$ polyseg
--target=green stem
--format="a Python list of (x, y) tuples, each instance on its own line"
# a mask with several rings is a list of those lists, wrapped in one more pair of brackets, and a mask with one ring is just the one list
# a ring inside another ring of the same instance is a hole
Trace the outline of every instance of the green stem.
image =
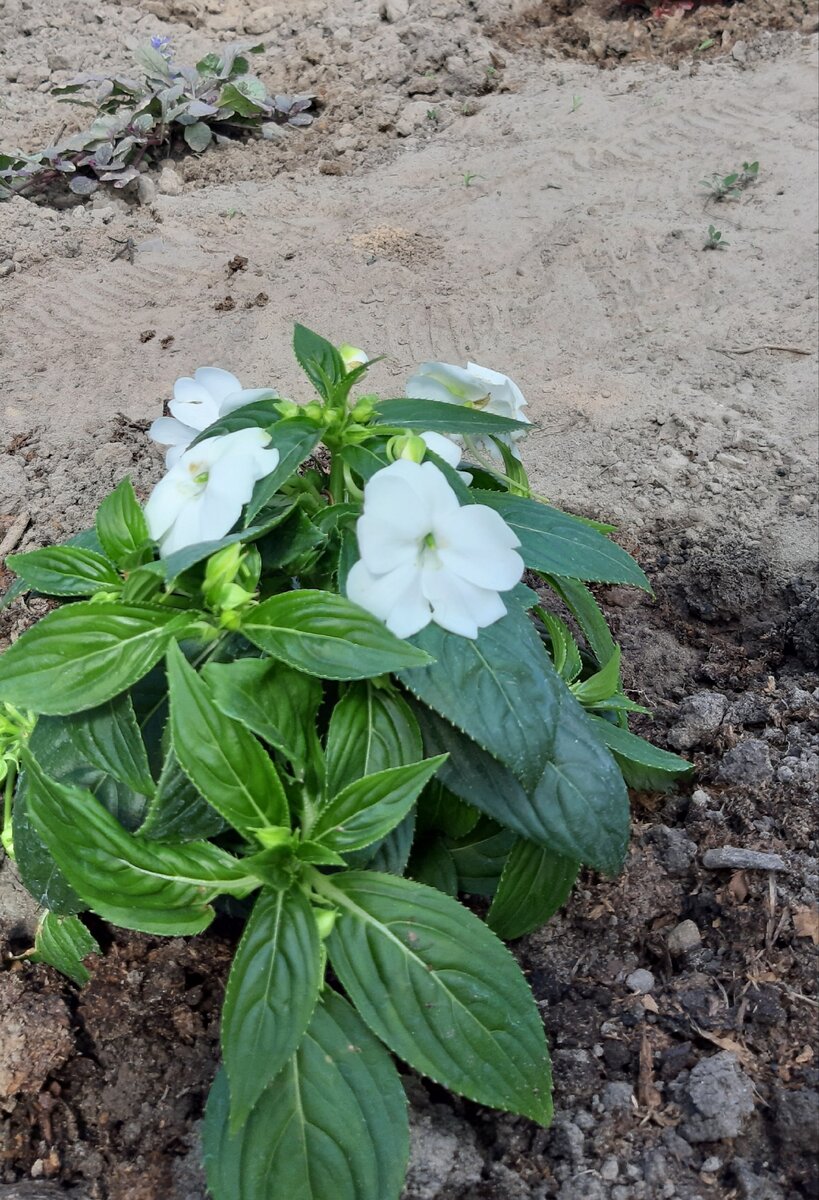
[(14, 787), (17, 774), (17, 764), (13, 761), (8, 761), (4, 792), (4, 801), (2, 831), (0, 835), (0, 841), (9, 858), (14, 859), (12, 828), (12, 807)]
[(344, 486), (344, 464), (338, 454), (333, 454), (330, 473), (329, 488), (331, 499), (333, 503), (342, 503), (345, 497)]

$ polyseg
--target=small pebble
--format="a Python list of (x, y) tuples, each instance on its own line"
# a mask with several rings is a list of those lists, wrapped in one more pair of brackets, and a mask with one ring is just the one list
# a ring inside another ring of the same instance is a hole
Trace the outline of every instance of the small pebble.
[(701, 944), (701, 934), (695, 923), (691, 920), (685, 920), (673, 928), (668, 936), (667, 943), (670, 954), (675, 957), (679, 956), (696, 948)]
[(714, 1174), (720, 1170), (722, 1166), (722, 1160), (716, 1156), (708, 1156), (702, 1164), (701, 1170), (706, 1173), (710, 1174)]
[(761, 852), (728, 846), (707, 850), (702, 857), (703, 866), (708, 869), (784, 871), (788, 869), (785, 860), (778, 854)]
[(632, 991), (638, 994), (647, 994), (654, 988), (655, 982), (653, 974), (649, 971), (643, 968), (639, 968), (627, 976), (625, 981), (628, 988)]

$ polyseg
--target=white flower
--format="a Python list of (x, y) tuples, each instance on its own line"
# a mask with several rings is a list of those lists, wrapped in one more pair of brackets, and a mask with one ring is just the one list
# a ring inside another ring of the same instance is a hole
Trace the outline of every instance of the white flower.
[(266, 397), (277, 396), (273, 389), (243, 389), (238, 379), (231, 373), (215, 366), (196, 369), (193, 378), (183, 376), (174, 383), (173, 398), (168, 405), (172, 417), (160, 417), (153, 422), (148, 431), (151, 439), (162, 445), (169, 446), (165, 456), (166, 466), (171, 467), (177, 462), (189, 444), (206, 428), (220, 418), (240, 407)]
[(361, 349), (346, 343), (338, 346), (338, 351), (343, 361), (346, 371), (350, 372), (357, 367), (369, 363), (369, 356)]
[[(406, 392), (408, 397), (462, 405), (516, 420), (529, 423), (523, 411), (527, 403), (518, 385), (507, 376), (470, 362), (465, 369), (451, 364), (433, 362), (422, 364), (407, 383)], [(489, 437), (478, 437), (473, 440), (497, 462), (503, 461), (499, 451)], [(526, 431), (518, 430), (509, 435), (500, 435), (500, 439), (511, 448), (514, 455), (519, 458), (519, 454), (514, 444)]]
[(383, 621), (399, 637), (408, 638), (433, 621), (453, 633), (474, 638), (481, 629), (502, 618), (507, 611), (499, 593), (516, 586), (525, 567), (515, 548), (521, 543), (496, 511), (484, 505), (461, 505), (440, 469), (433, 464), (399, 460), (375, 473), (365, 486), (363, 514), (356, 524), (361, 559), (350, 570), (347, 582), (347, 597)]
[(221, 538), (229, 532), (240, 516), (243, 505), (250, 499), (255, 482), (272, 472), (280, 462), (277, 448), (265, 449), (271, 436), (257, 426), (243, 430), (207, 439), (185, 452), (155, 487), (145, 506), (145, 514), (151, 537), (160, 544), (160, 555), (164, 557), (187, 546)]
[[(439, 457), (451, 467), (457, 470), (462, 457), (462, 451), (459, 445), (451, 438), (434, 431), (428, 431), (420, 434), (420, 436), (427, 448)], [(467, 486), (472, 483), (472, 476), (469, 472), (459, 471), (457, 473)]]

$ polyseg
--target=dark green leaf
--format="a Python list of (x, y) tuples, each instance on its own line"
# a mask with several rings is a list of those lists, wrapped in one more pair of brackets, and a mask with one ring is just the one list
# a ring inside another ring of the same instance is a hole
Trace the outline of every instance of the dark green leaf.
[(409, 765), (389, 768), (351, 782), (322, 809), (315, 824), (309, 831), (311, 838), (322, 841), (340, 853), (363, 848), (384, 837), (406, 816), (423, 788), (446, 759), (440, 757)]
[(356, 854), (347, 855), (347, 863), (351, 867), (367, 866), (373, 870), (402, 876), (406, 868), (413, 843), (416, 815), (412, 809), (399, 824), (381, 841), (359, 853), (361, 857), (361, 862)]
[(372, 444), (370, 446), (351, 444), (343, 447), (339, 453), (341, 460), (345, 463), (365, 482), (371, 478), (374, 474), (388, 465), (389, 461), (386, 454), (385, 443), (380, 443), (375, 450)]
[(483, 816), (470, 832), (448, 847), (458, 874), (459, 890), (473, 895), (493, 896), (497, 889), (505, 863), (516, 839), (512, 831), (502, 827)]
[(567, 683), (571, 683), (582, 671), (582, 660), (578, 646), (570, 630), (564, 621), (545, 609), (538, 607), (537, 612), (547, 631), (550, 639), (552, 658), (557, 672)]
[(349, 687), (335, 707), (330, 719), (326, 747), (328, 786), (331, 794), (336, 794), (353, 781), (391, 767), (417, 763), (423, 756), (423, 745), (418, 725), (406, 701), (395, 690), (360, 682)]
[(187, 777), (178, 762), (173, 750), (169, 750), (164, 762), (155, 794), (147, 808), (144, 822), (138, 831), (141, 837), (162, 842), (182, 843), (206, 839), (216, 835), (228, 828), (228, 824), (218, 812), (207, 803)]
[(245, 93), (238, 84), (228, 83), (222, 88), (218, 98), (219, 107), (228, 108), (239, 115), (245, 117), (253, 117), (267, 113), (268, 109), (263, 100), (264, 92), (262, 88), (262, 96), (255, 98)]
[[(242, 624), (242, 631), (249, 640), (272, 656), (306, 673), (329, 679), (347, 680), (367, 678), (402, 668), (429, 662), (426, 654), (391, 634), (380, 621), (342, 596), (317, 590), (298, 590), (269, 598), (247, 613)], [(0, 696), (2, 696), (2, 675), (0, 671)]]
[(391, 1049), (415, 1069), (467, 1098), (547, 1124), (551, 1117), (551, 1087), (548, 1051), (538, 1011), (522, 973), (512, 956), (478, 918), (454, 900), (417, 882), (372, 872), (348, 872), (324, 879), (320, 889), (342, 912), (326, 944), (333, 968), (367, 1024)]
[(297, 360), (318, 392), (325, 400), (329, 398), (335, 386), (344, 379), (346, 372), (342, 358), (338, 351), (331, 343), (300, 324), (295, 324), (293, 346)]
[(447, 846), (439, 839), (424, 841), (413, 850), (407, 870), (408, 876), (417, 881), (453, 897), (457, 896), (459, 880), (454, 860)]
[(283, 785), (271, 760), (255, 737), (239, 722), (225, 715), (215, 706), (206, 683), (188, 663), (176, 645), (169, 648), (167, 661), (170, 698), (170, 724), (173, 750), (180, 764), (194, 785), (212, 807), (240, 832), (252, 838), (254, 830), (268, 826), (289, 825), (289, 811)]
[(639, 790), (654, 791), (665, 791), (676, 781), (690, 774), (693, 770), (693, 765), (678, 756), (655, 746), (627, 730), (604, 719), (590, 715), (593, 726), (601, 740), (609, 747), (618, 763), (629, 786)]
[(471, 409), (466, 406), (435, 401), (399, 398), (380, 401), (376, 406), (374, 420), (377, 424), (444, 433), (459, 433), (469, 436), (503, 435), (530, 428), (527, 423), (496, 415), (484, 410)]
[(99, 945), (83, 923), (75, 916), (59, 916), (52, 912), (45, 912), (36, 930), (34, 950), (28, 956), (30, 961), (47, 963), (69, 978), (81, 988), (90, 980), (90, 973), (82, 961), (89, 955), (100, 951)]
[(171, 641), (188, 627), (192, 615), (158, 607), (87, 601), (70, 604), (53, 611), (25, 633), (0, 658), (0, 699), (38, 713), (63, 715), (94, 708), (126, 689), (149, 671), (166, 650)]
[(456, 840), (470, 833), (477, 823), (481, 815), (479, 811), (452, 794), (439, 780), (435, 778), (425, 791), (419, 802), (418, 811), (418, 824), (419, 832), (434, 831)]
[(277, 407), (282, 402), (272, 389), (269, 398), (258, 400), (234, 410), (210, 425), (194, 439), (191, 445), (196, 445), (208, 438), (219, 436), (249, 428), (257, 427), (273, 434), (275, 425), (283, 419)]
[(137, 500), (130, 478), (126, 477), (109, 496), (102, 501), (96, 514), (96, 532), (107, 555), (120, 566), (151, 539), (143, 511)]
[(79, 755), (92, 765), (144, 796), (152, 796), (155, 790), (146, 752), (129, 694), (125, 693), (96, 708), (64, 718), (64, 724), (69, 740)]
[(267, 572), (279, 570), (294, 564), (294, 574), (298, 569), (299, 561), (327, 541), (327, 536), (298, 508), (273, 532), (267, 534), (258, 546), (262, 557), (263, 571)]
[(601, 582), (629, 584), (650, 591), (650, 585), (644, 573), (631, 557), (615, 543), (581, 520), (541, 502), (497, 491), (473, 491), (474, 501), (490, 507), (500, 514), (520, 540), (520, 553), (527, 567), (554, 575)]
[(223, 1056), (230, 1084), (231, 1130), (239, 1129), (269, 1083), (283, 1070), (301, 1042), (317, 1002), (322, 978), (322, 963), (318, 931), (311, 906), (299, 888), (286, 892), (263, 889), (256, 901), (235, 955), (228, 980), (222, 1014), (221, 1037)]
[(61, 596), (80, 596), (93, 595), (99, 592), (117, 590), (122, 586), (122, 580), (113, 565), (104, 557), (90, 550), (58, 545), (19, 554), (9, 555), (6, 561), (9, 568), (21, 577), (26, 585), (46, 595)]
[(28, 781), (26, 773), (20, 775), (12, 812), (12, 828), (15, 856), (21, 880), (37, 904), (57, 914), (68, 915), (83, 911), (87, 906), (74, 890), (59, 868), (39, 832), (31, 820), (28, 809)]
[(565, 690), (527, 614), (512, 606), (505, 617), (479, 632), (477, 639), (460, 637), (432, 623), (414, 637), (412, 642), (428, 652), (435, 661), (426, 667), (399, 672), (399, 678), (424, 704), (438, 712), (494, 756), (506, 764), (530, 791), (536, 786), (552, 756), (558, 718)]
[(292, 1061), (261, 1097), (242, 1130), (231, 1137), (229, 1130), (229, 1096), (226, 1072), (218, 1073), (208, 1101), (203, 1138), (207, 1181), (214, 1200), (399, 1200), (409, 1156), (405, 1093), (388, 1054), (349, 1005), (333, 991), (327, 990)]
[(577, 621), (592, 652), (600, 665), (607, 662), (615, 652), (616, 648), (605, 617), (590, 590), (577, 580), (573, 579), (544, 576), (545, 580), (567, 606)]
[(520, 838), (515, 844), (506, 862), (487, 920), (489, 927), (500, 937), (506, 940), (520, 937), (542, 926), (567, 901), (580, 868), (577, 862)]
[(320, 682), (279, 662), (266, 659), (245, 658), (228, 663), (209, 663), (202, 671), (214, 703), (227, 716), (239, 721), (282, 753), (293, 763), (303, 768), (308, 761), (317, 712), (322, 698), (322, 688)]
[(424, 739), (426, 754), (449, 753), (450, 757), (440, 770), (441, 780), (451, 791), (524, 838), (611, 874), (621, 867), (628, 841), (629, 823), (628, 797), (619, 768), (597, 735), (596, 728), (566, 689), (554, 714), (554, 740), (550, 759), (536, 788), (529, 795), (508, 769), (442, 718), (420, 705), (414, 708)]
[(103, 918), (121, 926), (149, 933), (179, 936), (201, 932), (214, 918), (210, 900), (223, 893), (245, 896), (257, 883), (246, 874), (243, 864), (211, 843), (202, 842), (182, 847), (161, 845), (127, 833), (88, 790), (56, 783), (44, 773), (28, 751), (22, 751), (28, 779), (29, 815), (62, 873), (81, 898)]

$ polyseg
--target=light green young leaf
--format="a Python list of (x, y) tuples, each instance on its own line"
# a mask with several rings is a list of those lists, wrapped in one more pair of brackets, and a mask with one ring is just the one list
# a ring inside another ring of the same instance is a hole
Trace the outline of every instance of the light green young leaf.
[(351, 1007), (337, 993), (326, 990), (298, 1050), (275, 1082), (263, 1093), (243, 1128), (232, 1137), (228, 1129), (229, 1093), (225, 1070), (218, 1073), (207, 1104), (203, 1140), (208, 1185), (215, 1200), (399, 1200), (408, 1160), (408, 1135), (405, 1094), (391, 1058)]
[(126, 477), (100, 504), (96, 517), (96, 531), (105, 552), (116, 564), (121, 565), (149, 542), (150, 537), (143, 511), (138, 501), (130, 478)]
[(421, 791), (445, 760), (445, 755), (410, 765), (390, 768), (351, 782), (322, 809), (315, 824), (309, 831), (311, 838), (321, 841), (340, 853), (361, 849), (381, 839), (403, 820), (414, 804)]
[(566, 605), (577, 621), (588, 643), (590, 649), (600, 665), (608, 662), (615, 652), (616, 647), (603, 612), (589, 589), (576, 579), (560, 578), (545, 574), (544, 579)]
[(103, 918), (123, 927), (154, 934), (181, 936), (200, 932), (210, 924), (214, 914), (210, 901), (220, 894), (247, 895), (259, 882), (247, 875), (241, 862), (211, 843), (203, 842), (180, 846), (161, 845), (127, 833), (88, 790), (59, 784), (44, 773), (27, 749), (22, 756), (29, 781), (28, 792), (29, 815), (62, 873), (80, 897)]
[(268, 1085), (283, 1070), (301, 1042), (317, 1002), (322, 979), (322, 960), (317, 925), (310, 905), (302, 890), (276, 891), (266, 888), (259, 893), (234, 958), (226, 988), (221, 1027), (222, 1052), (230, 1085), (230, 1127), (233, 1132), (242, 1125)]
[(298, 670), (327, 679), (347, 680), (371, 677), (409, 666), (424, 665), (430, 661), (428, 655), (390, 633), (380, 621), (342, 596), (318, 590), (296, 590), (272, 597), (251, 609), (243, 619), (241, 631), (254, 645)]
[(417, 882), (371, 872), (350, 872), (324, 878), (319, 888), (342, 912), (326, 943), (332, 966), (366, 1023), (397, 1054), (415, 1069), (470, 1099), (547, 1124), (552, 1114), (549, 1057), (539, 1013), (523, 975), (510, 953), (479, 919), (453, 899)]
[(170, 725), (173, 750), (187, 776), (212, 807), (240, 832), (249, 837), (253, 837), (253, 830), (267, 826), (289, 825), (288, 805), (283, 786), (273, 763), (253, 734), (239, 722), (225, 715), (215, 706), (206, 683), (188, 663), (176, 645), (170, 647), (167, 660), (170, 701)]
[(297, 322), (294, 329), (293, 347), (297, 360), (320, 395), (327, 401), (335, 388), (345, 378), (346, 370), (339, 351), (329, 342)]
[(51, 612), (19, 638), (0, 658), (0, 699), (41, 714), (65, 715), (96, 707), (131, 686), (151, 669), (165, 652), (169, 644), (189, 626), (193, 614), (153, 606), (89, 601), (69, 604)]
[(546, 628), (550, 639), (553, 659), (556, 671), (567, 683), (571, 683), (582, 671), (582, 661), (578, 646), (567, 625), (558, 617), (539, 606), (536, 611)]
[(585, 679), (571, 684), (571, 690), (577, 699), (585, 706), (591, 707), (603, 701), (611, 699), (620, 689), (620, 672), (621, 652), (619, 646), (615, 646), (615, 651), (599, 671)]
[(503, 872), (486, 923), (501, 939), (508, 940), (520, 937), (542, 926), (567, 900), (578, 874), (579, 863), (533, 843), (520, 839), (515, 843), (504, 866)]

